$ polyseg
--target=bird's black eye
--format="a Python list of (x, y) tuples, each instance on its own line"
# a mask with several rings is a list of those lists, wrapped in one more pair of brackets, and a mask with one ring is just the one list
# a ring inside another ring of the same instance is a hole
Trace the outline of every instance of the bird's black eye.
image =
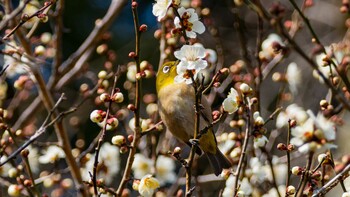
[(163, 69), (163, 73), (168, 73), (170, 69), (170, 67), (168, 66), (164, 66)]

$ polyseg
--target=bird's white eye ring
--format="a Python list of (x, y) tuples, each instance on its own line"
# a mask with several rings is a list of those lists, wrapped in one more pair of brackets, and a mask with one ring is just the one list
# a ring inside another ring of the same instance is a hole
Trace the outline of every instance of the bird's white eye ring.
[(168, 66), (164, 66), (163, 69), (163, 73), (168, 73), (170, 71), (170, 67)]

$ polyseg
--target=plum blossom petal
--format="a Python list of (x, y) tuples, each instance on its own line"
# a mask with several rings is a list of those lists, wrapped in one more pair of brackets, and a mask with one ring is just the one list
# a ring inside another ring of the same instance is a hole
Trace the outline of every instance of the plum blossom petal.
[(264, 147), (268, 141), (267, 137), (263, 135), (259, 137), (255, 137), (254, 140), (254, 148), (257, 148)]
[[(120, 156), (120, 151), (119, 147), (116, 146), (109, 143), (103, 143), (100, 150), (99, 158), (99, 162), (97, 170), (97, 176), (103, 178), (106, 184), (111, 184), (113, 180), (119, 171), (120, 169), (120, 159), (119, 154)], [(91, 180), (90, 173), (93, 171), (96, 153), (92, 153), (94, 154), (88, 154), (86, 157), (88, 160), (85, 164), (80, 170), (84, 180)]]
[(202, 58), (205, 58), (205, 50), (203, 46), (199, 45), (184, 45), (179, 51), (175, 51), (174, 54), (175, 57), (180, 60), (179, 64), (177, 66), (177, 74), (178, 74), (175, 78), (175, 82), (178, 83), (184, 82), (187, 84), (191, 84), (192, 82), (192, 76), (194, 80), (195, 79), (197, 78), (199, 72), (207, 67), (208, 63)]
[(276, 54), (273, 48), (273, 44), (276, 43), (280, 45), (281, 46), (285, 46), (285, 45), (282, 40), (280, 36), (276, 34), (270, 34), (262, 43), (261, 47), (261, 51), (259, 53), (259, 57), (262, 59), (270, 60), (276, 56)]
[[(196, 33), (200, 34), (204, 33), (205, 29), (205, 27), (203, 23), (199, 21), (199, 19), (198, 15), (193, 8), (185, 9), (184, 7), (180, 7), (178, 10), (179, 16), (182, 18), (176, 17), (174, 20), (175, 27), (179, 29), (181, 28), (185, 29), (186, 32), (186, 36), (190, 38), (196, 38)], [(182, 23), (181, 21), (182, 19)]]
[(305, 122), (291, 129), (291, 133), (293, 137), (290, 142), (295, 145), (299, 146), (298, 150), (303, 153), (307, 153), (307, 152), (319, 150), (319, 151), (334, 148), (338, 147), (332, 143), (336, 137), (336, 132), (335, 127), (333, 122), (325, 118), (322, 114), (318, 114), (317, 117), (308, 109), (307, 113), (309, 117)]
[(202, 69), (206, 67), (207, 66), (207, 62), (202, 59), (205, 58), (205, 49), (203, 46), (199, 45), (183, 45), (179, 51), (175, 51), (174, 54), (175, 57), (180, 60), (178, 67), (185, 67), (188, 69)]
[(172, 0), (156, 0), (156, 2), (153, 6), (152, 13), (156, 16), (158, 21), (160, 21), (164, 18), (166, 14), (168, 9), (172, 3)]
[(39, 162), (43, 164), (51, 163), (55, 163), (57, 161), (62, 158), (65, 158), (65, 154), (63, 150), (59, 147), (54, 145), (50, 145), (52, 146), (49, 146), (42, 156), (39, 157)]
[(138, 187), (138, 190), (141, 195), (145, 197), (152, 197), (154, 193), (154, 190), (160, 187), (159, 181), (155, 178), (148, 174), (142, 178)]
[(154, 161), (148, 158), (143, 155), (138, 153), (139, 154), (135, 154), (135, 159), (133, 163), (132, 168), (133, 169), (135, 178), (137, 178), (139, 179), (143, 177), (152, 171), (151, 170), (151, 169), (154, 163)]
[(231, 114), (237, 111), (238, 109), (238, 102), (239, 98), (238, 93), (234, 88), (231, 88), (230, 92), (227, 97), (223, 102), (222, 105), (225, 111)]
[(289, 119), (293, 119), (297, 121), (297, 123), (301, 125), (302, 124), (308, 119), (308, 116), (305, 110), (301, 107), (296, 104), (292, 104), (288, 106), (285, 111), (280, 112), (276, 120), (276, 126), (277, 128), (281, 128), (288, 125), (288, 121)]
[(286, 75), (289, 87), (290, 90), (293, 95), (296, 95), (298, 92), (298, 86), (300, 85), (301, 81), (301, 72), (298, 67), (296, 63), (294, 62), (293, 62), (289, 64), (287, 68)]
[(174, 160), (168, 157), (162, 156), (164, 155), (159, 155), (157, 159), (156, 166), (156, 177), (160, 184), (161, 185), (165, 185), (165, 183), (172, 183), (176, 180), (176, 176), (175, 171), (174, 172), (176, 166), (175, 165)]

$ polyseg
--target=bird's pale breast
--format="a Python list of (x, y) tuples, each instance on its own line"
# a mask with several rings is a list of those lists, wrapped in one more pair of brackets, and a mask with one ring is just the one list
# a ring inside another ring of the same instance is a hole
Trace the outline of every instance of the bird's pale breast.
[[(185, 142), (187, 142), (193, 137), (194, 127), (195, 112), (194, 105), (194, 91), (193, 87), (183, 83), (181, 84), (172, 84), (162, 88), (158, 93), (159, 105), (159, 111), (162, 119), (165, 124), (170, 132), (176, 137)], [(206, 134), (202, 136), (199, 143), (201, 144), (205, 144), (205, 146), (201, 146), (201, 149), (205, 152), (210, 152), (215, 154), (216, 150), (216, 145), (214, 133), (210, 130)], [(201, 125), (200, 128), (203, 129), (207, 125), (208, 125), (202, 117), (200, 121)], [(208, 119), (211, 120), (211, 113), (206, 113)]]

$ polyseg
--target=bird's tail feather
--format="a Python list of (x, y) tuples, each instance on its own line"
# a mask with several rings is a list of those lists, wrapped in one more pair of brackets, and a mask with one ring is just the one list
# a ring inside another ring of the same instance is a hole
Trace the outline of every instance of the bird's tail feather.
[(229, 160), (225, 157), (221, 151), (217, 148), (215, 154), (209, 153), (207, 152), (206, 154), (212, 167), (213, 167), (215, 175), (218, 176), (222, 171), (224, 169), (230, 168), (232, 165)]

